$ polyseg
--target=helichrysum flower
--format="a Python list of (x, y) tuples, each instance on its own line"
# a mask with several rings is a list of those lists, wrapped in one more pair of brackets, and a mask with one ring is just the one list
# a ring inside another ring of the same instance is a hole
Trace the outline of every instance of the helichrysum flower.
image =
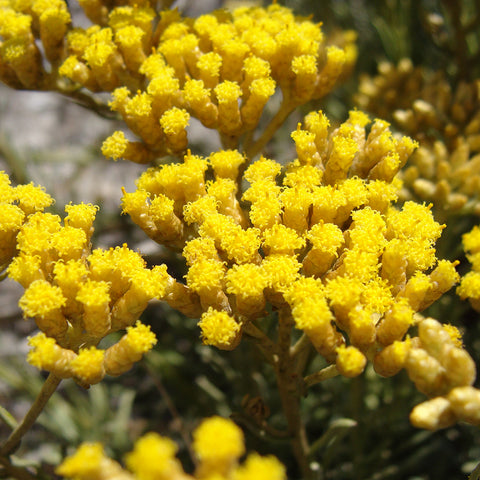
[(476, 413), (480, 405), (480, 398), (479, 391), (472, 386), (475, 379), (476, 371), (475, 365), (472, 359), (462, 347), (458, 345), (458, 339), (456, 335), (452, 336), (451, 332), (434, 319), (425, 319), (419, 323), (419, 340), (409, 348), (405, 360), (405, 367), (410, 377), (415, 383), (418, 389), (432, 398), (416, 406), (411, 412), (410, 419), (415, 426), (432, 430), (447, 427), (458, 421), (465, 421), (479, 426), (480, 419)]
[[(186, 128), (191, 116), (199, 119), (205, 126), (219, 131), (226, 146), (236, 146), (240, 137), (256, 128), (266, 104), (281, 89), (284, 99), (280, 113), (284, 118), (297, 106), (310, 100), (325, 96), (351, 68), (356, 56), (351, 34), (338, 43), (344, 46), (328, 46), (319, 25), (294, 15), (290, 9), (276, 4), (266, 7), (239, 8), (225, 15), (205, 14), (194, 20), (165, 12), (158, 14), (148, 7), (139, 5), (110, 7), (83, 2), (82, 6), (95, 25), (86, 29), (68, 27), (59, 57), (63, 62), (54, 75), (67, 77), (75, 88), (84, 87), (94, 92), (103, 91), (113, 92), (110, 107), (121, 115), (132, 132), (140, 138), (141, 142), (127, 140), (117, 132), (107, 139), (102, 150), (107, 157), (124, 158), (143, 163), (168, 153), (180, 154), (185, 151), (187, 144)], [(269, 131), (252, 142), (251, 151), (258, 152), (274, 132)], [(33, 86), (38, 79), (34, 76), (26, 86)], [(38, 76), (43, 73), (40, 63)]]
[(101, 444), (97, 443), (83, 443), (74, 454), (66, 458), (56, 470), (57, 474), (67, 478), (73, 478), (85, 480), (106, 479), (134, 480), (135, 477), (122, 469), (121, 465), (107, 457)]
[[(259, 327), (268, 302), (280, 311), (291, 313), (295, 327), (303, 331), (318, 352), (344, 376), (351, 377), (361, 374), (369, 358), (381, 375), (390, 376), (405, 368), (420, 391), (429, 396), (444, 395), (456, 388), (471, 385), (475, 375), (472, 360), (463, 348), (453, 344), (443, 352), (432, 351), (433, 336), (426, 336), (427, 329), (420, 328), (420, 337), (408, 338), (411, 326), (430, 324), (425, 320), (419, 324), (420, 313), (460, 280), (455, 268), (457, 263), (437, 259), (435, 245), (444, 227), (435, 221), (429, 206), (407, 201), (399, 208), (394, 205), (400, 185), (395, 176), (418, 144), (410, 139), (393, 137), (387, 122), (376, 119), (367, 135), (368, 116), (359, 111), (352, 111), (348, 120), (333, 131), (322, 112), (311, 113), (292, 135), (299, 157), (284, 168), (273, 160), (262, 157), (245, 169), (244, 178), (248, 183), (241, 198), (250, 205), (245, 210), (233, 201), (227, 209), (226, 183), (232, 193), (241, 187), (232, 183), (236, 174), (228, 174), (229, 183), (223, 180), (219, 160), (232, 157), (232, 151), (220, 151), (210, 156), (215, 182), (207, 182), (208, 166), (204, 160), (187, 155), (184, 162), (148, 170), (138, 179), (136, 195), (146, 199), (136, 210), (129, 207), (132, 218), (155, 240), (157, 234), (148, 226), (157, 223), (152, 208), (156, 198), (170, 197), (176, 217), (184, 226), (176, 240), (177, 245), (185, 244), (183, 251), (189, 269), (186, 276), (187, 290), (197, 296), (203, 312), (199, 324), (203, 341), (223, 349), (234, 348), (252, 323)], [(197, 178), (195, 188), (188, 183), (186, 171)], [(438, 335), (448, 336), (447, 329), (438, 324)], [(424, 362), (432, 367), (423, 371)]]
[(285, 467), (273, 456), (263, 457), (256, 453), (250, 453), (241, 465), (239, 460), (245, 450), (242, 430), (230, 420), (216, 416), (203, 420), (193, 433), (193, 447), (200, 463), (193, 475), (185, 473), (180, 462), (176, 457), (177, 446), (173, 441), (154, 432), (150, 432), (144, 435), (135, 442), (134, 449), (125, 458), (126, 469), (106, 456), (101, 443), (83, 443), (75, 453), (65, 459), (56, 470), (57, 475), (82, 480), (118, 479), (125, 480), (190, 480), (206, 478), (232, 480), (286, 480)]
[[(60, 217), (43, 211), (53, 200), (40, 188), (32, 185), (11, 187), (7, 175), (2, 175), (6, 211), (11, 211), (10, 219), (4, 218), (3, 227), (6, 233), (2, 238), (1, 250), (12, 256), (7, 269), (8, 276), (21, 284), (25, 291), (19, 302), (26, 318), (33, 318), (41, 332), (30, 339), (31, 351), (28, 358), (33, 365), (54, 373), (62, 378), (73, 377), (84, 385), (98, 383), (106, 374), (117, 375), (131, 368), (157, 341), (149, 327), (140, 323), (138, 319), (152, 298), (162, 298), (175, 288), (175, 281), (167, 274), (165, 265), (147, 269), (141, 255), (123, 246), (106, 250), (92, 249), (90, 241), (93, 231), (93, 223), (98, 207), (89, 204), (67, 205), (63, 225)], [(95, 348), (107, 334), (127, 328), (127, 332), (118, 342), (105, 350)]]
[(230, 420), (217, 416), (205, 420), (198, 426), (193, 435), (193, 448), (199, 460), (198, 472), (199, 476), (203, 476), (207, 473), (216, 473), (226, 476), (236, 464), (245, 451), (243, 433), (241, 429)]
[(0, 230), (2, 241), (0, 247), (0, 271), (3, 271), (17, 253), (17, 243), (16, 238), (22, 226), (32, 214), (42, 211), (53, 203), (53, 199), (45, 191), (42, 186), (36, 186), (32, 183), (25, 185), (12, 186), (9, 177), (4, 171), (0, 171)]

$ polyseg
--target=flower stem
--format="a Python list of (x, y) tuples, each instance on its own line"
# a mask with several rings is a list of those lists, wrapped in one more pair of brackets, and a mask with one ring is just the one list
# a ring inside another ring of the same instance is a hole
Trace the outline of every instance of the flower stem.
[(296, 104), (286, 97), (285, 96), (278, 110), (259, 138), (250, 145), (245, 145), (245, 152), (248, 159), (252, 160), (256, 155), (262, 151), (265, 146), (271, 139), (275, 133), (285, 121), (292, 111), (296, 108)]
[(250, 337), (256, 344), (258, 349), (262, 352), (269, 364), (274, 365), (275, 363), (275, 359), (278, 354), (278, 349), (276, 344), (270, 340), (266, 334), (262, 330), (255, 326), (252, 322), (247, 322), (244, 328), (244, 333)]
[(313, 473), (310, 467), (308, 459), (309, 447), (305, 429), (300, 412), (300, 400), (302, 389), (300, 386), (301, 377), (295, 372), (295, 363), (291, 357), (290, 349), (291, 341), (291, 333), (293, 326), (293, 320), (289, 311), (283, 310), (279, 312), (279, 337), (278, 335), (279, 350), (275, 369), (280, 397), (284, 413), (286, 417), (289, 432), (292, 438), (291, 440), (294, 455), (302, 472), (302, 478), (307, 479), (312, 478)]
[(0, 406), (0, 418), (12, 431), (16, 428), (18, 424), (14, 417), (7, 411), (4, 407)]
[(316, 384), (339, 375), (336, 365), (329, 365), (321, 370), (305, 377), (304, 380), (306, 387), (308, 388)]
[(14, 450), (24, 435), (32, 426), (44, 408), (50, 398), (56, 390), (61, 381), (62, 380), (51, 372), (44, 383), (40, 392), (24, 418), (12, 432), (6, 441), (0, 446), (0, 455), (7, 456)]

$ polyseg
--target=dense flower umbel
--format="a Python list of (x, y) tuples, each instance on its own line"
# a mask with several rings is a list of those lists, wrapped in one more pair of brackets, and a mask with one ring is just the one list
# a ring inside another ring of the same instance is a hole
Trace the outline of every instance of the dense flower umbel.
[[(263, 8), (239, 8), (230, 13), (223, 10), (200, 16), (196, 19), (182, 18), (177, 10), (158, 13), (146, 2), (133, 2), (129, 5), (115, 6), (117, 2), (81, 1), (81, 6), (95, 25), (85, 29), (72, 26), (68, 6), (64, 0), (36, 0), (24, 3), (5, 0), (0, 4), (0, 38), (4, 38), (0, 50), (0, 80), (15, 88), (59, 90), (71, 95), (84, 87), (92, 92), (112, 92), (111, 109), (121, 115), (128, 127), (142, 141), (131, 141), (120, 131), (115, 132), (103, 145), (103, 152), (107, 157), (124, 158), (140, 163), (148, 163), (156, 157), (184, 152), (187, 146), (186, 129), (193, 115), (207, 127), (219, 130), (225, 146), (237, 146), (239, 138), (256, 128), (266, 104), (276, 91), (282, 91), (282, 103), (271, 126), (255, 140), (251, 136), (244, 146), (258, 153), (290, 112), (297, 106), (327, 95), (356, 61), (355, 35), (345, 34), (340, 39), (341, 46), (327, 45), (320, 26), (305, 18), (295, 17), (291, 10), (276, 4)], [(47, 60), (52, 68), (44, 68)], [(40, 40), (43, 50), (38, 47)]]
[[(156, 342), (155, 336), (147, 326), (141, 324), (138, 320), (151, 298), (176, 299), (182, 290), (168, 274), (165, 265), (147, 269), (141, 256), (124, 245), (108, 250), (92, 249), (90, 242), (97, 207), (89, 204), (67, 205), (63, 225), (60, 217), (41, 210), (52, 201), (41, 189), (29, 185), (10, 188), (7, 176), (3, 174), (6, 203), (1, 212), (8, 218), (2, 219), (2, 228), (8, 233), (2, 236), (2, 251), (14, 256), (7, 269), (8, 276), (21, 284), (26, 289), (19, 303), (26, 318), (33, 318), (41, 332), (28, 341), (32, 349), (28, 356), (29, 363), (54, 373), (61, 378), (73, 377), (83, 384), (87, 385), (99, 382), (105, 374), (118, 375), (131, 368)], [(104, 350), (96, 348), (101, 339), (110, 333), (125, 329), (126, 333), (117, 343)]]
[[(189, 153), (182, 163), (149, 169), (138, 179), (136, 192), (124, 194), (123, 210), (154, 240), (181, 248), (189, 268), (186, 278), (187, 289), (198, 297), (203, 312), (199, 324), (204, 342), (225, 349), (235, 348), (244, 333), (256, 336), (268, 303), (281, 312), (291, 312), (295, 326), (306, 334), (317, 351), (343, 375), (349, 377), (360, 375), (369, 359), (381, 375), (390, 376), (405, 367), (419, 389), (430, 396), (447, 393), (454, 388), (472, 385), (475, 375), (472, 360), (462, 348), (456, 347), (448, 361), (435, 359), (442, 371), (433, 383), (423, 378), (421, 356), (430, 355), (428, 342), (424, 338), (418, 345), (406, 336), (411, 326), (418, 324), (420, 317), (416, 314), (430, 305), (459, 280), (454, 263), (436, 258), (434, 245), (444, 228), (433, 219), (429, 206), (408, 202), (400, 209), (393, 206), (400, 185), (394, 177), (417, 145), (410, 138), (394, 139), (385, 121), (375, 120), (367, 136), (365, 129), (370, 120), (362, 112), (352, 111), (348, 120), (334, 130), (328, 129), (328, 121), (322, 112), (310, 113), (292, 134), (299, 157), (284, 168), (278, 163), (263, 157), (246, 168), (244, 178), (250, 185), (242, 194), (236, 180), (237, 168), (245, 159), (237, 151), (220, 151), (206, 159)], [(463, 376), (452, 373), (463, 366), (468, 373)], [(243, 209), (238, 198), (250, 206)], [(210, 167), (214, 178), (207, 181)], [(230, 172), (226, 167), (229, 163), (235, 165)]]
[[(190, 116), (197, 117), (206, 127), (218, 130), (225, 145), (236, 146), (240, 137), (257, 126), (265, 105), (278, 88), (282, 91), (283, 103), (277, 115), (283, 118), (297, 106), (315, 98), (322, 97), (332, 89), (343, 71), (353, 64), (356, 54), (351, 41), (342, 48), (334, 46), (325, 47), (323, 35), (318, 24), (302, 18), (296, 18), (289, 9), (275, 4), (265, 8), (239, 8), (228, 14), (224, 11), (201, 16), (194, 20), (180, 17), (177, 13), (162, 14), (160, 23), (153, 34), (134, 26), (140, 35), (137, 53), (128, 61), (119, 39), (125, 27), (117, 18), (121, 9), (114, 9), (110, 14), (109, 27), (91, 34), (84, 32), (85, 50), (103, 31), (111, 48), (123, 55), (124, 66), (139, 80), (135, 86), (121, 81), (117, 71), (118, 84), (101, 85), (101, 79), (94, 79), (91, 74), (83, 81), (75, 75), (80, 64), (84, 70), (90, 62), (83, 51), (74, 51), (61, 69), (62, 73), (89, 88), (93, 80), (100, 88), (113, 91), (112, 109), (120, 113), (131, 130), (142, 139), (142, 143), (129, 141), (121, 132), (116, 132), (103, 144), (103, 153), (107, 156), (143, 163), (167, 152), (183, 152), (187, 145), (186, 129)], [(132, 18), (145, 14), (144, 10), (132, 8), (129, 12)]]
[(480, 200), (478, 194), (480, 190), (480, 87), (478, 80), (471, 83), (461, 83), (453, 89), (443, 72), (434, 73), (420, 67), (414, 68), (410, 60), (403, 60), (396, 66), (386, 62), (379, 66), (379, 75), (373, 78), (366, 76), (362, 78), (356, 100), (359, 107), (391, 122), (397, 128), (420, 142), (420, 148), (413, 154), (408, 166), (402, 174), (405, 187), (400, 193), (400, 199), (419, 199), (423, 201), (433, 202), (436, 212), (444, 216), (457, 211), (480, 213)]
[(286, 478), (284, 466), (273, 456), (262, 457), (255, 453), (250, 453), (241, 465), (239, 459), (245, 450), (242, 431), (232, 421), (219, 417), (211, 417), (203, 421), (193, 434), (194, 438), (193, 447), (199, 461), (197, 469), (193, 476), (185, 473), (180, 463), (175, 456), (177, 447), (173, 441), (152, 432), (146, 434), (135, 443), (134, 450), (126, 456), (126, 464), (128, 471), (106, 456), (100, 443), (83, 444), (72, 456), (66, 458), (56, 471), (59, 475), (80, 480), (111, 480), (115, 479), (130, 480), (183, 480), (206, 479), (231, 480), (282, 480)]
[(37, 212), (41, 212), (53, 203), (53, 199), (46, 193), (42, 187), (31, 184), (12, 187), (8, 175), (4, 172), (0, 170), (0, 233), (1, 237), (0, 254), (0, 273), (6, 268), (17, 252), (17, 248), (16, 237), (23, 225), (28, 219), (32, 215)]

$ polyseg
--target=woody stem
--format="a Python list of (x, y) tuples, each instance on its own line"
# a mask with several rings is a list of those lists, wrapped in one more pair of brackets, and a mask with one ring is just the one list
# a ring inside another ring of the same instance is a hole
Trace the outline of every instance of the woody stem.
[(299, 383), (303, 379), (295, 371), (295, 363), (291, 355), (290, 349), (291, 341), (291, 333), (293, 326), (293, 320), (289, 310), (280, 310), (279, 319), (279, 335), (278, 339), (279, 347), (279, 353), (277, 359), (275, 371), (283, 410), (286, 417), (288, 428), (291, 438), (293, 453), (302, 472), (302, 478), (307, 479), (312, 478), (312, 472), (307, 458), (309, 447), (305, 429), (300, 412), (301, 389)]

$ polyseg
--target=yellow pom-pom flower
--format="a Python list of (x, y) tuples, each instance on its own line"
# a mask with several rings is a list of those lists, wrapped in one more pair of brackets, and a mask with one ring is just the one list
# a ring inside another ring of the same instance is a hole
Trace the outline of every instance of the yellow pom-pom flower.
[(232, 317), (227, 312), (214, 310), (211, 306), (207, 311), (203, 313), (198, 324), (201, 330), (201, 334), (204, 344), (209, 345), (214, 345), (220, 349), (231, 350), (237, 345), (240, 340), (241, 330), (241, 325)]
[(336, 365), (338, 370), (343, 376), (348, 377), (355, 377), (361, 374), (365, 367), (367, 359), (362, 352), (353, 346), (342, 346), (337, 349), (337, 354)]
[(195, 430), (193, 434), (193, 448), (200, 462), (198, 469), (198, 476), (208, 473), (210, 474), (217, 473), (223, 475), (228, 475), (231, 469), (245, 451), (243, 433), (241, 429), (230, 420), (216, 416), (204, 420)]
[(151, 480), (175, 478), (177, 474), (181, 471), (181, 467), (178, 461), (175, 457), (177, 450), (176, 444), (171, 440), (161, 436), (151, 431), (135, 442), (134, 450), (126, 455), (126, 465), (135, 475), (138, 480)]

